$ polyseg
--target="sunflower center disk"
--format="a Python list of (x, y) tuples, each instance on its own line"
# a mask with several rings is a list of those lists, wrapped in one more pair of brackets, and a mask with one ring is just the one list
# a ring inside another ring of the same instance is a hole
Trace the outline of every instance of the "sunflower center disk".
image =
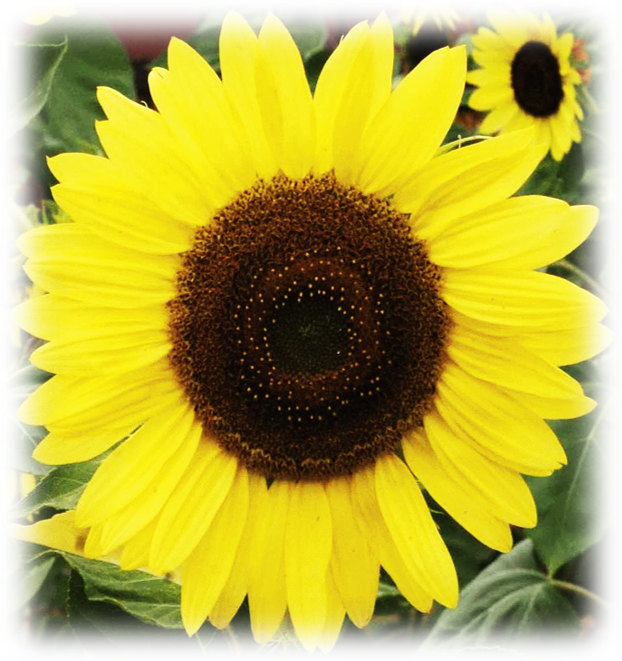
[(512, 62), (511, 69), (511, 82), (517, 104), (528, 114), (534, 117), (545, 118), (557, 113), (564, 97), (563, 84), (558, 60), (546, 44), (536, 41), (529, 41), (518, 50)]
[(384, 453), (395, 449), (404, 430), (419, 424), (431, 405), (444, 357), (445, 340), (449, 323), (439, 292), (439, 270), (428, 261), (424, 246), (413, 238), (405, 217), (394, 211), (389, 203), (338, 184), (332, 174), (292, 181), (282, 175), (269, 182), (260, 181), (217, 215), (213, 222), (197, 231), (193, 248), (186, 253), (178, 274), (176, 298), (170, 302), (171, 363), (206, 432), (250, 469), (271, 479), (316, 480), (351, 474)]

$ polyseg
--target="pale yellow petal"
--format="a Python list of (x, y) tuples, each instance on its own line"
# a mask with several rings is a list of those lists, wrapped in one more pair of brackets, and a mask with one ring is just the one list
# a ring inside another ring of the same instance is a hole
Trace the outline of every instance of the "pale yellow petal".
[(203, 537), (183, 565), (182, 570), (182, 587), (181, 608), (184, 627), (189, 635), (193, 635), (202, 625), (215, 605), (230, 574), (246, 521), (249, 505), (248, 473), (244, 467), (239, 467), (230, 491)]
[(511, 338), (491, 337), (463, 328), (456, 328), (453, 332), (451, 343), (447, 350), (449, 357), (462, 369), (473, 376), (498, 386), (551, 398), (576, 398), (582, 394), (581, 385), (561, 369), (551, 365), (527, 350)]
[(177, 449), (141, 493), (122, 509), (104, 522), (101, 535), (102, 552), (106, 553), (118, 547), (126, 542), (148, 524), (155, 519), (183, 476), (194, 456), (202, 434), (201, 426), (196, 422), (190, 431)]
[[(265, 477), (252, 472), (248, 476), (249, 498), (248, 513), (246, 523), (228, 579), (209, 615), (210, 622), (215, 628), (222, 629), (227, 627), (242, 604), (249, 588), (249, 556), (252, 552), (251, 548), (253, 532), (256, 524), (265, 525), (265, 522), (257, 518), (261, 515), (259, 505), (263, 501), (267, 492)], [(283, 584), (283, 608), (281, 619), (285, 611), (284, 581)], [(263, 548), (261, 554), (268, 553), (267, 549)]]
[(327, 601), (326, 618), (318, 643), (318, 647), (322, 652), (326, 653), (331, 651), (337, 642), (343, 623), (346, 611), (337, 588), (333, 570), (329, 567), (326, 580)]
[(389, 574), (402, 594), (416, 609), (422, 612), (429, 612), (432, 607), (432, 598), (423, 588), (402, 557), (390, 532), (377, 502), (374, 469), (370, 468), (358, 471), (351, 479), (351, 490), (353, 510), (355, 514), (357, 523), (372, 551), (384, 568)]
[(505, 522), (524, 527), (534, 527), (537, 521), (536, 508), (531, 494), (522, 477), (516, 472), (491, 461), (473, 449), (451, 430), (437, 413), (431, 413), (424, 420), (424, 426), (432, 448), (443, 468), (477, 504)]
[(284, 560), (284, 546), (285, 532), (290, 495), (290, 484), (285, 481), (275, 481), (267, 491), (264, 482), (263, 486), (256, 490), (255, 497), (251, 504), (254, 509), (251, 515), (255, 523), (252, 529), (247, 558), (248, 568), (248, 597), (252, 630), (255, 640), (261, 644), (268, 642), (275, 634), (285, 615), (287, 606)]
[(229, 492), (236, 473), (237, 459), (221, 450), (214, 442), (203, 439), (197, 450), (196, 457), (162, 510), (153, 539), (149, 561), (149, 568), (155, 573), (163, 573), (174, 570), (189, 556), (205, 533)]
[[(459, 48), (437, 50), (425, 59), (401, 81), (369, 125), (361, 141), (359, 156), (363, 164), (362, 170), (355, 183), (359, 189), (368, 194), (390, 195), (399, 189), (400, 183), (408, 179), (431, 159), (442, 142), (455, 116), (464, 88), (464, 79), (466, 68), (466, 50)], [(443, 81), (442, 86), (438, 86), (439, 79)]]
[(375, 470), (376, 488), (379, 507), (402, 558), (415, 578), (433, 598), (448, 608), (455, 608), (458, 600), (458, 582), (454, 564), (433, 520), (428, 507), (412, 474), (401, 460), (393, 454), (388, 454), (376, 461)]
[[(344, 176), (347, 163), (355, 152), (358, 142), (370, 119), (372, 98), (375, 92), (374, 81), (369, 81), (369, 72), (374, 67), (374, 47), (367, 23), (360, 23), (353, 27), (335, 49), (322, 69), (316, 85), (313, 99), (317, 123), (317, 141), (314, 171), (319, 174), (339, 165), (339, 177)], [(343, 183), (349, 183), (344, 177)]]
[[(174, 383), (169, 377), (165, 366), (159, 365), (135, 372), (130, 372), (120, 375), (94, 376), (89, 378), (80, 376), (56, 375), (38, 387), (20, 407), (17, 415), (25, 424), (46, 426), (51, 431), (77, 431), (85, 428), (92, 429), (96, 420), (104, 427), (110, 424), (116, 428), (119, 416), (123, 417), (120, 408), (135, 406), (142, 416), (145, 410), (151, 410), (151, 406), (147, 399), (151, 394), (156, 397), (170, 393), (174, 388)], [(130, 427), (128, 433), (134, 429)]]
[(145, 196), (170, 217), (197, 225), (205, 221), (214, 210), (214, 201), (210, 199), (209, 188), (201, 177), (200, 162), (192, 159), (193, 153), (179, 149), (179, 143), (169, 131), (161, 115), (145, 106), (130, 100), (111, 88), (101, 87), (97, 89), (97, 97), (109, 120), (97, 122), (96, 127), (99, 138), (109, 159), (121, 170), (128, 184)]
[(322, 483), (300, 482), (290, 484), (290, 501), (285, 530), (284, 555), (287, 601), (290, 616), (297, 636), (306, 650), (311, 652), (318, 645), (327, 613), (327, 595), (326, 580), (331, 553), (333, 530), (329, 503)]
[(554, 365), (563, 366), (575, 364), (593, 357), (603, 351), (612, 342), (613, 332), (602, 324), (598, 323), (577, 328), (563, 329), (556, 331), (523, 334), (518, 337), (518, 341), (529, 350)]
[(420, 429), (406, 436), (402, 442), (405, 460), (415, 475), (438, 504), (461, 525), (482, 543), (501, 552), (508, 552), (512, 547), (513, 540), (509, 525), (496, 517), (470, 498), (468, 494), (446, 471), (431, 448), (424, 430)]
[(562, 278), (541, 272), (523, 271), (509, 271), (493, 267), (463, 271), (446, 269), (443, 274), (443, 298), (451, 306), (466, 316), (490, 323), (516, 327), (522, 331), (552, 331), (583, 326), (589, 321), (594, 323), (600, 321), (608, 311), (603, 302), (591, 293)]
[(256, 72), (257, 60), (259, 56), (259, 46), (255, 34), (242, 16), (235, 12), (229, 12), (223, 21), (220, 36), (220, 63), (223, 83), (227, 95), (234, 111), (244, 126), (250, 141), (254, 168), (260, 178), (271, 179), (276, 173), (279, 166), (277, 159), (264, 128), (257, 95)]
[(244, 190), (252, 185), (256, 177), (252, 159), (252, 148), (250, 140), (240, 119), (231, 107), (221, 80), (202, 56), (181, 40), (173, 38), (168, 47), (168, 75), (163, 77), (153, 73), (149, 80), (152, 96), (169, 129), (181, 143), (185, 152), (190, 151), (202, 170), (198, 173), (202, 187), (206, 188), (216, 207), (222, 206), (235, 191)]
[(315, 122), (310, 91), (301, 56), (293, 39), (282, 23), (273, 15), (268, 15), (258, 35), (259, 55), (255, 63), (258, 101), (264, 129), (274, 152), (279, 167), (288, 177), (301, 178), (307, 174), (311, 167), (315, 151)]
[(352, 507), (349, 480), (344, 478), (330, 480), (326, 485), (326, 492), (329, 500), (333, 525), (333, 550), (331, 562), (337, 589), (350, 619), (357, 627), (365, 627), (372, 618), (378, 588), (379, 574), (379, 563), (372, 553), (363, 535), (359, 529)]
[(479, 450), (492, 458), (507, 458), (511, 463), (520, 465), (524, 473), (531, 474), (531, 470), (552, 472), (567, 462), (563, 448), (552, 431), (542, 419), (517, 401), (503, 390), (471, 376), (449, 361), (437, 386), (436, 406), (444, 419), (454, 430), (463, 430), (465, 438), (473, 440)]
[(31, 279), (45, 291), (82, 301), (91, 305), (96, 301), (98, 305), (125, 308), (150, 307), (165, 303), (176, 295), (174, 280), (179, 262), (179, 256), (155, 256), (123, 248), (107, 241), (73, 223), (40, 227), (23, 235), (19, 239), (19, 247), (29, 259), (23, 268)]
[(533, 145), (533, 131), (526, 131), (488, 139), (474, 145), (459, 148), (432, 160), (427, 166), (412, 177), (396, 194), (393, 202), (397, 208), (412, 215), (411, 222), (416, 233), (424, 239), (427, 235), (436, 236), (456, 219), (489, 206), (514, 194), (533, 172), (544, 154), (542, 149)]
[(75, 525), (75, 512), (71, 510), (55, 515), (48, 519), (44, 519), (30, 525), (11, 524), (10, 529), (12, 535), (17, 539), (77, 555), (83, 555), (85, 542), (88, 531)]
[(145, 422), (133, 435), (114, 451), (99, 467), (83, 493), (76, 509), (76, 522), (82, 526), (90, 526), (103, 521), (126, 506), (148, 486), (189, 435), (194, 421), (194, 413), (186, 402), (177, 401), (176, 405)]
[(138, 333), (147, 333), (168, 327), (168, 312), (164, 306), (126, 308), (104, 307), (53, 294), (45, 294), (29, 298), (12, 310), (12, 318), (25, 330), (34, 336), (46, 340), (89, 340), (106, 337), (111, 334), (120, 333), (124, 330)]
[(597, 208), (586, 206), (571, 207), (563, 201), (541, 196), (518, 196), (495, 204), (483, 210), (457, 220), (438, 235), (428, 239), (428, 253), (431, 261), (441, 266), (459, 269), (466, 269), (487, 265), (495, 265), (501, 268), (536, 269), (551, 263), (565, 256), (584, 241), (595, 226), (598, 213)]

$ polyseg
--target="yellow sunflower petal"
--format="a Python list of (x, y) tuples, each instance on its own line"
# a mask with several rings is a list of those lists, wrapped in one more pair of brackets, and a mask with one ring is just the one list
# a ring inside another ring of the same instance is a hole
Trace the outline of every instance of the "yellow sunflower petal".
[(150, 419), (108, 457), (104, 461), (91, 479), (81, 497), (76, 510), (76, 522), (83, 527), (91, 526), (104, 520), (117, 511), (122, 509), (151, 483), (160, 470), (186, 440), (192, 429), (193, 413), (186, 404), (177, 403), (174, 407)]
[[(399, 184), (409, 178), (432, 158), (446, 134), (453, 120), (463, 93), (466, 67), (466, 51), (462, 48), (437, 50), (426, 58), (402, 80), (373, 120), (364, 134), (360, 149), (360, 157), (364, 165), (355, 183), (362, 192), (389, 195), (399, 189)], [(443, 80), (442, 88), (438, 88), (438, 80)], [(421, 126), (428, 126), (427, 131), (421, 131)]]
[(326, 484), (326, 491), (329, 500), (333, 525), (333, 551), (331, 562), (337, 589), (350, 619), (357, 627), (365, 627), (372, 618), (378, 588), (379, 574), (379, 561), (374, 557), (357, 525), (352, 507), (349, 482), (346, 477), (332, 480)]
[(167, 502), (161, 514), (154, 534), (149, 561), (149, 567), (154, 573), (159, 574), (174, 570), (190, 555), (207, 530), (218, 510), (230, 491), (236, 473), (237, 459), (224, 453), (215, 443), (204, 439), (199, 446), (195, 458), (175, 491)]
[(452, 429), (463, 432), (465, 439), (473, 439), (482, 453), (494, 457), (506, 458), (511, 462), (523, 466), (521, 472), (529, 474), (531, 469), (550, 473), (566, 463), (565, 453), (555, 435), (545, 422), (502, 390), (471, 376), (450, 363), (446, 366), (438, 386), (438, 396), (436, 405), (443, 418)]
[(330, 652), (338, 640), (341, 630), (346, 612), (336, 585), (333, 571), (329, 570), (327, 574), (326, 588), (327, 592), (327, 608), (326, 619), (320, 636), (318, 642), (318, 648), (323, 652)]
[(252, 630), (255, 640), (261, 644), (268, 642), (276, 632), (286, 614), (287, 602), (284, 563), (284, 548), (285, 532), (290, 495), (290, 484), (285, 481), (275, 481), (267, 491), (264, 480), (263, 486), (255, 495), (255, 502), (250, 504), (256, 508), (253, 528), (249, 546), (248, 561), (248, 596)]
[(465, 269), (488, 265), (497, 265), (501, 268), (535, 269), (551, 263), (565, 256), (585, 240), (596, 224), (598, 211), (595, 207), (585, 206), (571, 207), (561, 200), (539, 196), (519, 196), (498, 203), (478, 212), (459, 219), (439, 235), (431, 238), (428, 243), (429, 259), (440, 266), (459, 269)]
[(513, 326), (524, 331), (554, 331), (570, 327), (584, 327), (587, 321), (598, 322), (606, 315), (607, 309), (603, 302), (591, 293), (562, 278), (540, 272), (507, 271), (503, 269), (492, 268), (460, 271), (447, 269), (443, 275), (443, 298), (451, 306), (463, 314), (474, 319), (506, 326)]
[(263, 121), (263, 126), (274, 151), (280, 169), (288, 176), (295, 178), (301, 178), (307, 174), (311, 166), (315, 150), (315, 119), (313, 113), (310, 91), (300, 53), (291, 36), (281, 22), (274, 15), (269, 15), (263, 24), (258, 36), (259, 56), (256, 61), (257, 88), (259, 108)]
[(83, 555), (84, 545), (88, 531), (75, 525), (75, 512), (71, 510), (53, 516), (30, 525), (12, 524), (10, 528), (12, 535), (20, 540), (79, 555)]
[(306, 651), (311, 651), (317, 646), (327, 614), (327, 575), (332, 546), (333, 527), (328, 499), (322, 483), (306, 482), (290, 484), (290, 499), (285, 532), (285, 550), (284, 554), (287, 600), (289, 612), (296, 634)]
[(501, 520), (523, 527), (534, 527), (537, 520), (536, 508), (531, 494), (522, 477), (516, 472), (491, 461), (473, 449), (450, 429), (438, 414), (434, 413), (424, 418), (424, 427), (431, 446), (443, 468), (477, 504)]
[(248, 473), (244, 467), (239, 467), (230, 491), (203, 537), (183, 565), (182, 572), (182, 588), (181, 607), (183, 624), (188, 634), (192, 635), (201, 627), (213, 608), (228, 578), (246, 522), (249, 500)]
[(121, 509), (105, 521), (102, 527), (101, 540), (102, 552), (106, 553), (120, 546), (136, 535), (141, 529), (154, 520), (177, 485), (193, 458), (200, 440), (202, 431), (200, 426), (195, 423), (190, 431), (176, 450), (155, 475), (150, 483), (146, 485), (142, 492)]
[(572, 399), (578, 397), (582, 392), (580, 384), (562, 370), (551, 365), (522, 347), (511, 338), (489, 337), (464, 329), (455, 328), (451, 344), (448, 348), (448, 356), (466, 372), (480, 379), (502, 387), (547, 397)]
[(221, 73), (225, 90), (235, 112), (244, 125), (251, 144), (253, 163), (259, 178), (271, 179), (279, 168), (274, 151), (263, 128), (263, 120), (258, 104), (256, 78), (256, 63), (259, 56), (259, 47), (256, 36), (246, 21), (237, 13), (229, 12), (222, 23), (219, 45)]
[(12, 310), (12, 316), (18, 325), (34, 336), (46, 340), (72, 340), (104, 338), (110, 334), (119, 333), (122, 329), (131, 330), (137, 334), (152, 332), (165, 327), (168, 322), (168, 315), (164, 306), (129, 308), (103, 307), (52, 294), (45, 294), (29, 298)]
[(377, 499), (374, 472), (374, 468), (367, 468), (354, 474), (351, 479), (351, 491), (353, 510), (355, 514), (357, 523), (368, 544), (381, 564), (391, 576), (399, 590), (416, 609), (422, 612), (430, 612), (433, 602), (432, 597), (425, 591), (413, 573), (409, 563), (404, 560), (396, 544), (379, 507)]
[(611, 330), (600, 323), (581, 327), (548, 332), (523, 334), (517, 339), (520, 343), (535, 354), (554, 365), (563, 366), (575, 364), (591, 358), (600, 353), (611, 343), (613, 334)]
[(496, 517), (471, 499), (466, 491), (450, 477), (429, 444), (425, 431), (421, 429), (406, 436), (402, 442), (405, 460), (415, 475), (438, 504), (461, 525), (480, 541), (490, 547), (503, 552), (508, 552), (512, 547), (513, 540), (509, 525)]
[(172, 38), (168, 50), (169, 75), (163, 76), (153, 73), (149, 79), (151, 93), (170, 130), (183, 145), (184, 153), (191, 153), (199, 164), (198, 171), (202, 179), (202, 186), (207, 189), (216, 208), (226, 203), (234, 192), (251, 187), (256, 177), (251, 156), (252, 150), (245, 129), (231, 107), (221, 80), (205, 60), (192, 48), (177, 38)]
[(395, 195), (393, 203), (399, 209), (412, 214), (411, 221), (418, 235), (424, 238), (437, 235), (455, 219), (487, 207), (514, 194), (532, 173), (542, 158), (543, 152), (541, 148), (532, 144), (533, 131), (529, 130), (485, 140), (477, 144), (456, 149), (432, 160), (426, 167), (412, 177)]
[(423, 588), (439, 602), (449, 608), (455, 608), (458, 600), (458, 580), (452, 560), (431, 516), (429, 509), (413, 476), (402, 461), (393, 454), (389, 454), (377, 461), (375, 467), (376, 487), (379, 507), (402, 558)]
[(317, 122), (317, 142), (314, 171), (318, 173), (325, 172), (338, 165), (339, 179), (347, 183), (343, 177), (347, 164), (351, 159), (372, 112), (372, 97), (379, 82), (369, 79), (369, 70), (373, 71), (374, 63), (374, 50), (369, 28), (366, 23), (360, 23), (350, 30), (331, 55), (322, 69), (316, 85), (313, 100)]

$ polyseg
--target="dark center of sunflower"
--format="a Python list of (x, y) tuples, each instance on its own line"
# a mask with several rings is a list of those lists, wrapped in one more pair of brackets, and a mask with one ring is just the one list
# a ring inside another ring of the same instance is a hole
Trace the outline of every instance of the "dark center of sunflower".
[(439, 270), (429, 262), (424, 245), (414, 239), (406, 219), (384, 201), (339, 184), (332, 174), (293, 180), (281, 175), (269, 182), (259, 182), (218, 213), (213, 222), (197, 231), (192, 249), (185, 254), (177, 279), (178, 296), (169, 303), (172, 349), (169, 359), (203, 426), (225, 450), (236, 455), (249, 470), (258, 471), (270, 479), (315, 480), (350, 474), (397, 447), (403, 431), (420, 424), (430, 407), (444, 358), (445, 339), (449, 323), (439, 292)]
[(538, 41), (529, 41), (518, 50), (512, 62), (511, 69), (511, 82), (517, 104), (528, 114), (534, 117), (545, 118), (557, 113), (564, 97), (562, 79), (558, 60), (547, 45)]

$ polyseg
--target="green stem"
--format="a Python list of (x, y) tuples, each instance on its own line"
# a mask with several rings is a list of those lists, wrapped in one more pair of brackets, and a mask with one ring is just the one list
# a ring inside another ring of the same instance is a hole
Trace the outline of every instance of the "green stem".
[(554, 263), (554, 265), (562, 268), (576, 276), (586, 284), (591, 289), (601, 297), (605, 297), (606, 293), (605, 291), (595, 280), (574, 264), (566, 259), (562, 259)]
[(231, 654), (231, 658), (235, 661), (239, 661), (244, 658), (244, 653), (241, 647), (237, 637), (231, 625), (230, 625), (222, 630), (222, 634), (227, 642), (227, 646)]
[(582, 128), (583, 134), (591, 138), (602, 145), (611, 155), (617, 157), (618, 155), (618, 149), (616, 145), (612, 145), (610, 141), (604, 136), (597, 132), (590, 129)]
[(201, 658), (205, 661), (210, 661), (207, 657), (207, 650), (203, 644), (203, 642), (200, 637), (198, 632), (193, 635), (197, 639), (197, 643), (201, 652)]
[(12, 197), (10, 197), (4, 202), (7, 218), (19, 236), (34, 228), (32, 221), (28, 217), (17, 205)]
[(554, 579), (549, 579), (549, 584), (560, 589), (570, 591), (594, 601), (605, 608), (609, 608), (609, 604), (600, 597), (587, 589), (575, 584), (560, 580)]

